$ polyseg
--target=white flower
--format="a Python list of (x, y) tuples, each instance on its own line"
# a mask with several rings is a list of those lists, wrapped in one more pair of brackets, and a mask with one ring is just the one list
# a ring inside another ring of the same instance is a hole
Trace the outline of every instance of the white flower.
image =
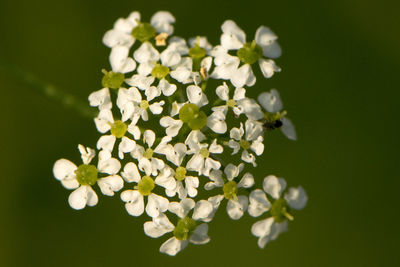
[[(201, 200), (196, 203), (191, 199), (183, 199), (179, 202), (170, 202), (168, 210), (171, 212), (176, 214), (180, 219), (175, 227), (169, 220), (166, 215), (162, 214), (145, 223), (144, 228), (145, 234), (151, 237), (156, 238), (172, 231), (175, 235), (163, 243), (160, 248), (160, 252), (173, 256), (185, 248), (189, 242), (195, 244), (204, 244), (208, 243), (210, 239), (208, 236), (208, 226), (205, 222), (197, 226), (197, 221), (203, 221), (207, 219), (213, 211), (213, 205), (209, 202), (205, 200)], [(189, 212), (193, 209), (193, 213), (191, 217), (188, 216)]]
[(248, 205), (248, 200), (246, 196), (242, 195), (237, 196), (237, 192), (239, 188), (251, 188), (254, 184), (254, 180), (253, 175), (249, 173), (245, 173), (240, 181), (237, 184), (234, 180), (239, 174), (242, 170), (244, 166), (243, 163), (238, 166), (234, 166), (233, 164), (229, 164), (225, 167), (224, 171), (227, 182), (224, 182), (222, 175), (222, 171), (218, 170), (213, 170), (210, 174), (210, 178), (211, 182), (206, 183), (204, 188), (207, 190), (210, 190), (214, 188), (222, 188), (224, 193), (223, 195), (219, 195), (220, 200), (216, 202), (219, 204), (223, 197), (229, 200), (226, 208), (228, 214), (232, 219), (237, 220), (241, 218), (246, 210)]
[(229, 88), (224, 81), (223, 85), (218, 86), (216, 90), (216, 94), (221, 100), (225, 101), (225, 105), (213, 107), (212, 110), (215, 111), (221, 111), (226, 115), (228, 111), (229, 108), (232, 108), (233, 112), (235, 116), (239, 116), (244, 110), (243, 104), (248, 104), (242, 100), (246, 100), (245, 96), (246, 90), (243, 88), (235, 88), (234, 94), (232, 100), (229, 96)]
[[(261, 93), (258, 97), (258, 101), (263, 107), (266, 111), (270, 113), (279, 115), (278, 119), (281, 123), (280, 127), (282, 131), (286, 137), (292, 140), (297, 140), (297, 135), (294, 126), (290, 119), (285, 117), (286, 111), (281, 112), (283, 108), (283, 105), (279, 94), (277, 90), (273, 89), (269, 92), (265, 92)], [(275, 123), (275, 121), (271, 121), (267, 123)]]
[[(136, 190), (126, 190), (121, 193), (121, 199), (126, 203), (125, 207), (128, 213), (133, 216), (140, 216), (146, 209), (146, 213), (151, 217), (156, 217), (167, 210), (169, 201), (167, 199), (152, 192), (156, 185), (169, 189), (175, 187), (175, 183), (174, 179), (168, 179), (168, 175), (163, 172), (154, 180), (148, 175), (141, 177), (138, 168), (135, 163), (129, 161), (125, 166), (121, 175), (127, 182), (131, 183), (133, 182), (138, 185), (133, 188)], [(145, 208), (144, 199), (147, 196), (147, 204)]]
[(258, 189), (252, 191), (249, 198), (250, 202), (248, 210), (249, 214), (254, 217), (258, 217), (267, 211), (271, 210), (272, 217), (257, 222), (251, 227), (252, 234), (259, 238), (258, 241), (259, 248), (264, 248), (268, 242), (276, 239), (281, 232), (287, 231), (287, 222), (286, 218), (293, 221), (293, 216), (288, 212), (287, 207), (297, 210), (303, 209), (307, 202), (307, 196), (304, 190), (300, 185), (298, 188), (290, 188), (282, 200), (281, 196), (286, 187), (286, 181), (282, 178), (278, 178), (275, 176), (271, 175), (266, 177), (263, 182), (263, 190), (270, 195), (275, 201), (272, 205), (262, 190)]
[(159, 170), (163, 169), (165, 165), (163, 160), (153, 157), (154, 153), (159, 153), (161, 148), (162, 148), (167, 139), (165, 137), (163, 140), (156, 148), (152, 148), (155, 142), (156, 138), (154, 131), (150, 130), (146, 130), (143, 134), (143, 141), (147, 146), (147, 148), (142, 147), (144, 146), (137, 145), (131, 153), (132, 157), (138, 160), (138, 166), (141, 171), (145, 172), (147, 176), (153, 175), (153, 176), (157, 175)]
[(153, 99), (161, 94), (161, 93), (156, 87), (152, 86), (145, 92), (146, 96), (146, 100), (142, 98), (142, 95), (136, 87), (132, 87), (128, 89), (120, 89), (118, 93), (117, 105), (121, 111), (124, 119), (131, 119), (134, 126), (138, 121), (140, 117), (142, 120), (147, 121), (149, 120), (148, 110), (155, 115), (161, 114), (163, 110), (163, 106), (166, 102), (162, 100), (162, 101), (150, 103)]
[(218, 161), (210, 157), (210, 154), (221, 154), (223, 151), (223, 147), (217, 144), (217, 140), (215, 138), (211, 144), (212, 145), (198, 143), (193, 147), (191, 149), (188, 153), (195, 153), (187, 163), (186, 168), (192, 171), (198, 171), (199, 175), (203, 175), (208, 176), (212, 169), (216, 170), (221, 167), (221, 163)]
[[(233, 149), (232, 155), (238, 153), (241, 148), (242, 150), (241, 159), (246, 162), (251, 164), (255, 167), (257, 166), (255, 162), (255, 155), (259, 156), (263, 153), (264, 149), (263, 138), (263, 128), (262, 124), (256, 121), (248, 120), (245, 123), (245, 130), (243, 129), (243, 125), (244, 124), (240, 123), (240, 128), (235, 127), (231, 129), (230, 134), (231, 139), (228, 143), (228, 146)], [(254, 153), (249, 153), (250, 150)]]
[(113, 151), (114, 145), (117, 139), (120, 138), (121, 140), (118, 147), (118, 154), (120, 159), (124, 159), (124, 153), (128, 153), (132, 151), (136, 146), (136, 142), (125, 135), (127, 131), (135, 136), (137, 136), (136, 132), (138, 129), (134, 127), (128, 127), (124, 121), (119, 120), (115, 121), (112, 114), (111, 110), (107, 109), (102, 109), (99, 113), (95, 119), (95, 123), (97, 128), (100, 133), (105, 133), (109, 131), (112, 133), (109, 135), (104, 135), (100, 137), (97, 143), (97, 149), (101, 150), (105, 150), (111, 153)]
[(116, 21), (112, 30), (107, 31), (103, 38), (103, 43), (107, 46), (111, 48), (116, 46), (121, 45), (125, 46), (129, 48), (134, 44), (135, 40), (131, 34), (133, 28), (137, 26), (140, 19), (140, 13), (136, 11), (131, 13), (127, 19), (121, 18)]
[[(273, 58), (280, 56), (280, 48), (276, 41), (277, 37), (270, 29), (264, 26), (260, 26), (256, 33), (255, 40), (250, 43), (246, 43), (246, 34), (231, 20), (227, 20), (222, 24), (221, 46), (216, 49), (213, 54), (216, 58), (215, 63), (217, 67), (214, 72), (214, 76), (225, 79), (230, 79), (232, 83), (235, 87), (252, 86), (256, 83), (256, 78), (250, 66), (258, 60), (259, 65), (264, 77), (269, 78), (276, 72), (280, 72), (280, 69), (273, 60), (262, 58), (262, 56)], [(236, 59), (228, 54), (228, 50), (238, 50), (238, 58)], [(239, 59), (245, 63), (239, 67)]]
[[(61, 181), (63, 186), (68, 189), (75, 189), (70, 195), (68, 201), (71, 207), (77, 210), (83, 209), (86, 206), (94, 206), (98, 203), (98, 198), (91, 186), (97, 183), (104, 195), (112, 196), (123, 187), (123, 179), (117, 174), (121, 167), (120, 162), (116, 159), (111, 157), (110, 153), (106, 151), (101, 151), (99, 154), (97, 167), (89, 164), (95, 156), (95, 151), (89, 148), (85, 148), (81, 145), (78, 146), (82, 158), (83, 164), (78, 167), (73, 163), (66, 159), (60, 159), (54, 164), (53, 171), (55, 178)], [(102, 178), (97, 177), (99, 172), (100, 173), (109, 175)]]

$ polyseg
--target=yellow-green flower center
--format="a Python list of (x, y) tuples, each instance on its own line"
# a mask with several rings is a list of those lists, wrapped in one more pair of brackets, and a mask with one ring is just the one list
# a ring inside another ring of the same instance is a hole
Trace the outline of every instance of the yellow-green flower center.
[(113, 135), (118, 138), (121, 138), (126, 135), (125, 134), (127, 130), (128, 127), (126, 123), (125, 123), (120, 120), (116, 120), (112, 125), (111, 123), (111, 131), (112, 135)]
[(111, 71), (109, 72), (103, 70), (104, 75), (102, 79), (102, 86), (106, 88), (115, 89), (119, 89), (124, 81), (125, 77), (124, 74), (120, 73), (116, 73)]
[(193, 233), (196, 228), (197, 225), (195, 220), (194, 220), (190, 218), (186, 217), (184, 218), (179, 220), (173, 232), (174, 236), (179, 240), (188, 240)]
[(78, 181), (80, 185), (93, 185), (97, 182), (98, 178), (98, 172), (97, 168), (93, 165), (89, 165), (83, 164), (79, 166), (75, 172), (77, 181)]
[(149, 23), (139, 23), (136, 27), (132, 29), (131, 35), (136, 39), (143, 43), (144, 42), (145, 42), (156, 36), (156, 32), (155, 28), (150, 25)]
[(156, 64), (151, 73), (152, 76), (157, 78), (161, 80), (169, 74), (170, 70), (169, 68), (160, 64)]
[(187, 171), (185, 167), (180, 166), (180, 167), (177, 168), (175, 172), (175, 178), (179, 181), (181, 181), (185, 179)]
[(223, 187), (224, 197), (227, 199), (237, 200), (237, 193), (238, 189), (237, 188), (237, 183), (234, 181), (228, 181), (230, 182), (225, 183)]
[(270, 212), (272, 216), (277, 223), (280, 223), (286, 220), (286, 219), (291, 220), (295, 219), (294, 218), (289, 212), (290, 212), (290, 209), (288, 205), (286, 200), (282, 198), (278, 199), (272, 204)]
[(258, 61), (258, 59), (262, 57), (263, 53), (262, 48), (255, 42), (257, 41), (253, 41), (250, 43), (246, 43), (242, 48), (238, 50), (237, 55), (242, 62), (246, 64), (253, 64)]
[(154, 181), (151, 177), (147, 176), (143, 176), (141, 180), (139, 182), (137, 188), (140, 194), (144, 196), (146, 196), (150, 195), (152, 191), (155, 187)]
[(197, 43), (194, 47), (189, 50), (189, 56), (195, 59), (199, 59), (203, 58), (206, 54), (206, 50), (198, 45)]
[(154, 151), (150, 148), (147, 148), (143, 155), (145, 157), (148, 159), (151, 159), (153, 156)]
[(247, 150), (251, 147), (250, 141), (249, 143), (247, 140), (241, 139), (240, 141), (240, 145), (242, 149)]
[(232, 99), (229, 99), (226, 103), (227, 106), (230, 107), (234, 107), (236, 105), (236, 101)]
[(146, 109), (149, 108), (149, 102), (146, 100), (142, 100), (140, 104), (140, 106), (142, 109)]
[(208, 149), (206, 148), (201, 148), (199, 154), (204, 158), (208, 158), (210, 153)]

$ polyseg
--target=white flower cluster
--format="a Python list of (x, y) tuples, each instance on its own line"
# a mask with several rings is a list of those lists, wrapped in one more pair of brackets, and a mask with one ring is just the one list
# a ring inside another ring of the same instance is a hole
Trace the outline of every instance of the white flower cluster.
[[(286, 181), (271, 175), (265, 178), (255, 177), (250, 173), (260, 162), (255, 159), (264, 153), (264, 136), (269, 132), (279, 128), (290, 139), (296, 139), (296, 133), (291, 122), (286, 116), (279, 94), (275, 89), (260, 94), (257, 101), (246, 96), (246, 91), (256, 83), (253, 65), (258, 65), (264, 78), (269, 78), (281, 70), (272, 59), (279, 57), (281, 52), (276, 36), (269, 28), (262, 26), (257, 29), (254, 41), (248, 41), (244, 32), (231, 19), (222, 24), (221, 44), (213, 47), (204, 36), (198, 36), (187, 40), (173, 35), (175, 18), (169, 12), (161, 11), (152, 16), (150, 23), (142, 21), (139, 12), (133, 12), (126, 18), (119, 18), (103, 39), (104, 44), (110, 48), (110, 71), (103, 70), (102, 89), (89, 95), (89, 103), (100, 111), (94, 120), (97, 130), (103, 135), (97, 140), (96, 150), (78, 145), (83, 163), (78, 166), (66, 159), (59, 159), (54, 166), (54, 176), (68, 189), (73, 189), (68, 201), (71, 207), (77, 210), (96, 205), (99, 200), (93, 186), (97, 184), (102, 194), (110, 196), (124, 189), (120, 195), (130, 216), (140, 216), (146, 213), (150, 220), (144, 224), (144, 233), (154, 239), (168, 233), (172, 236), (161, 245), (160, 251), (169, 255), (175, 255), (190, 243), (203, 244), (209, 242), (208, 225), (221, 205), (226, 205), (227, 214), (234, 220), (240, 219), (246, 212), (252, 217), (265, 217), (254, 223), (250, 231), (259, 238), (258, 245), (262, 248), (287, 228), (287, 220), (293, 220), (292, 211), (301, 209), (306, 205), (307, 197), (302, 187), (286, 189)], [(97, 153), (97, 166), (92, 163)], [(256, 185), (262, 183), (262, 189), (255, 189)]]

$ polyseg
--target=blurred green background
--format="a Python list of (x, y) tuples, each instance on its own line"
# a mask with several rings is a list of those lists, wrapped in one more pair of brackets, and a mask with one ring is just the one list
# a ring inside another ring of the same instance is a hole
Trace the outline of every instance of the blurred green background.
[(267, 148), (259, 175), (274, 174), (287, 178), (290, 185), (301, 185), (308, 191), (309, 203), (305, 210), (297, 213), (295, 221), (289, 225), (290, 231), (260, 250), (249, 230), (255, 220), (248, 217), (237, 222), (229, 220), (223, 210), (218, 213), (210, 228), (211, 243), (203, 246), (190, 246), (176, 257), (169, 257), (158, 253), (159, 246), (167, 238), (155, 239), (147, 238), (142, 231), (143, 220), (128, 216), (119, 198), (102, 198), (96, 207), (77, 212), (67, 205), (68, 192), (52, 176), (52, 165), (58, 158), (65, 157), (78, 162), (77, 143), (94, 146), (98, 136), (92, 122), (46, 98), (0, 71), (0, 112), (1, 116), (0, 147), (1, 177), (0, 266), (256, 266), (399, 266), (398, 196), (399, 180), (399, 121), (398, 116), (400, 46), (398, 1), (345, 0), (325, 1), (316, 0), (294, 1), (166, 1), (159, 0), (147, 1), (63, 0), (55, 1), (1, 0), (0, 33), (0, 58), (13, 62), (24, 69), (86, 101), (88, 93), (101, 88), (101, 69), (108, 66), (108, 49), (100, 43), (104, 32), (112, 27), (115, 20), (138, 9), (147, 21), (156, 10), (170, 10), (177, 19), (175, 34), (188, 38), (194, 35), (207, 35), (213, 44), (218, 43), (221, 23), (227, 19), (233, 19), (252, 37), (260, 24), (270, 26), (278, 35), (284, 54), (276, 61), (284, 70), (269, 80), (259, 79), (257, 87), (251, 89), (250, 95), (255, 96), (262, 91), (277, 87), (297, 128), (299, 141), (291, 142), (278, 133), (271, 134), (267, 140)]

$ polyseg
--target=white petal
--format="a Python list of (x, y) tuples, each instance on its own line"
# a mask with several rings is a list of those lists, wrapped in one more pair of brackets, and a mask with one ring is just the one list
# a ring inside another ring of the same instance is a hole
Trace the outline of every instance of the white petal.
[(240, 181), (237, 185), (238, 188), (249, 188), (253, 186), (255, 182), (254, 183), (254, 178), (252, 174), (250, 173), (245, 173)]
[(277, 178), (276, 176), (270, 175), (266, 177), (265, 176), (263, 183), (263, 187), (264, 191), (274, 198), (274, 199), (278, 199), (281, 195), (282, 191), (286, 188), (286, 184), (285, 180), (281, 178)]
[(128, 58), (129, 48), (125, 46), (116, 46), (112, 48), (109, 59), (112, 67), (112, 71), (120, 73), (125, 73), (133, 71), (136, 67), (136, 63), (132, 59), (128, 60)]
[(132, 162), (130, 162), (126, 164), (122, 173), (121, 174), (122, 176), (128, 183), (133, 182), (139, 182), (141, 178), (141, 176), (139, 172), (136, 164)]
[(265, 92), (261, 93), (258, 97), (258, 102), (262, 105), (264, 109), (271, 113), (276, 113), (282, 110), (283, 106), (280, 96), (277, 90), (273, 89), (269, 92)]
[(129, 47), (131, 47), (132, 46), (134, 42), (134, 38), (129, 34), (116, 30), (112, 29), (114, 30), (107, 31), (103, 38), (103, 43), (107, 46), (111, 48), (118, 45), (123, 45)]
[(204, 165), (204, 159), (201, 155), (197, 154), (193, 156), (192, 157), (188, 162), (186, 166), (187, 169), (190, 170), (194, 171), (201, 172), (202, 169)]
[(240, 123), (240, 129), (235, 127), (230, 130), (230, 137), (236, 140), (236, 141), (240, 141), (241, 140), (244, 133), (243, 126), (243, 125), (244, 124)]
[(174, 84), (170, 84), (167, 80), (163, 79), (161, 79), (159, 83), (158, 87), (162, 92), (165, 96), (170, 96), (174, 94), (177, 88), (178, 87)]
[(212, 172), (211, 170), (209, 177), (212, 182), (210, 182), (206, 183), (204, 188), (207, 190), (210, 190), (216, 187), (222, 187), (224, 184), (222, 177), (222, 171), (218, 170), (213, 170)]
[(117, 138), (113, 135), (104, 135), (100, 137), (96, 145), (98, 150), (105, 150), (111, 152), (113, 151), (114, 146), (116, 139)]
[(196, 244), (205, 244), (209, 242), (210, 240), (209, 236), (208, 235), (208, 225), (205, 223), (202, 224), (198, 226), (197, 226), (189, 240), (191, 243)]
[(264, 114), (261, 109), (261, 108), (254, 99), (246, 98), (239, 101), (238, 100), (238, 105), (242, 107), (243, 109), (243, 111), (249, 119), (254, 120), (259, 120), (263, 118), (264, 118)]
[(145, 234), (153, 238), (157, 238), (160, 237), (166, 233), (173, 231), (174, 227), (174, 225), (169, 221), (167, 216), (166, 215), (161, 213), (159, 217), (153, 218), (153, 221), (147, 222), (144, 223), (144, 230)]
[(217, 170), (221, 167), (221, 163), (218, 161), (211, 158), (206, 158), (205, 161), (204, 167), (201, 172), (206, 176), (210, 176), (209, 175), (210, 170)]
[(96, 194), (90, 186), (80, 186), (80, 187), (71, 193), (68, 200), (70, 206), (74, 209), (78, 210), (83, 209), (86, 205), (89, 206), (95, 206), (98, 202), (98, 198)]
[(293, 124), (288, 118), (285, 117), (281, 119), (283, 125), (282, 125), (281, 129), (284, 134), (288, 139), (293, 140), (297, 140), (297, 136), (294, 125)]
[(94, 158), (96, 154), (95, 150), (88, 147), (85, 148), (83, 145), (78, 145), (78, 150), (79, 150), (81, 154), (81, 158), (84, 164), (89, 164), (93, 158)]
[(150, 87), (145, 90), (145, 94), (147, 98), (147, 101), (150, 101), (157, 97), (161, 95), (161, 90), (158, 88), (154, 86), (152, 86)]
[(208, 200), (213, 206), (213, 211), (208, 218), (202, 220), (205, 222), (209, 222), (212, 221), (213, 218), (220, 205), (222, 200), (224, 200), (224, 196), (222, 195), (215, 195), (217, 196), (209, 197)]
[(249, 163), (250, 163), (255, 167), (258, 165), (255, 162), (255, 156), (252, 154), (248, 153), (247, 149), (242, 151), (241, 159), (246, 162)]
[(140, 216), (144, 211), (144, 200), (142, 195), (136, 190), (126, 190), (121, 193), (121, 197), (122, 201), (126, 202), (125, 207), (128, 213), (133, 216)]
[(180, 120), (175, 120), (172, 118), (168, 116), (164, 116), (166, 117), (161, 118), (160, 123), (161, 126), (167, 128), (166, 130), (166, 134), (171, 137), (173, 137), (177, 136), (183, 124), (184, 123)]
[(194, 208), (195, 207), (195, 203), (193, 199), (187, 198), (183, 199), (178, 203), (179, 202), (173, 202), (169, 203), (169, 205), (168, 210), (173, 213), (175, 213), (178, 217), (182, 218), (186, 217), (190, 210)]
[(259, 65), (262, 72), (265, 78), (271, 78), (275, 72), (280, 72), (281, 70), (281, 68), (277, 66), (273, 60), (259, 59)]
[(274, 42), (278, 39), (277, 35), (269, 28), (264, 26), (260, 26), (257, 30), (256, 32), (255, 39), (258, 45), (259, 45), (262, 47), (271, 45)]
[(289, 188), (288, 192), (286, 193), (284, 197), (290, 207), (297, 210), (301, 210), (302, 209), (306, 206), (308, 198), (306, 193), (304, 189), (300, 186), (296, 188)]
[(187, 83), (191, 75), (191, 71), (188, 69), (184, 67), (181, 66), (170, 72), (170, 76), (176, 80), (181, 83)]
[(106, 153), (104, 150), (99, 153), (99, 157), (98, 168), (99, 172), (106, 173), (112, 175), (118, 173), (121, 167), (121, 164), (117, 159), (109, 157), (107, 156), (104, 160), (103, 155), (107, 154)]
[(181, 57), (180, 53), (170, 46), (162, 52), (160, 57), (163, 66), (170, 67), (176, 65), (181, 62)]
[(271, 227), (274, 222), (274, 221), (273, 217), (271, 217), (266, 219), (258, 221), (252, 225), (251, 231), (253, 235), (257, 237), (261, 237), (269, 234), (271, 229)]
[(152, 113), (156, 115), (161, 114), (163, 110), (163, 105), (166, 103), (163, 101), (159, 101), (161, 102), (156, 102), (150, 105), (149, 108)]
[(199, 185), (199, 181), (198, 177), (188, 176), (185, 179), (185, 183), (188, 195), (193, 198), (194, 197), (197, 195), (197, 189)]
[(100, 111), (98, 117), (95, 118), (95, 122), (97, 130), (101, 133), (104, 133), (110, 130), (111, 128), (110, 123), (113, 123), (114, 121), (113, 116), (111, 110), (105, 109), (101, 110)]
[(225, 114), (222, 112), (218, 111), (214, 111), (207, 119), (207, 125), (210, 129), (219, 134), (222, 134), (226, 132), (227, 130), (227, 125), (225, 121)]
[(97, 107), (100, 109), (98, 110), (107, 109), (111, 109), (112, 107), (112, 105), (109, 90), (108, 88), (103, 88), (103, 89), (96, 91), (90, 94), (88, 98), (90, 105), (90, 106)]
[(263, 55), (266, 57), (275, 59), (281, 56), (282, 52), (280, 45), (279, 46), (278, 42), (273, 42), (271, 45), (262, 47), (263, 49)]
[(258, 189), (252, 191), (249, 196), (249, 201), (250, 203), (248, 208), (248, 212), (251, 216), (256, 217), (260, 216), (262, 214), (270, 209), (271, 205), (271, 204), (268, 200), (265, 194), (262, 190)]
[(259, 136), (258, 140), (255, 140), (251, 145), (250, 149), (255, 152), (257, 156), (259, 156), (263, 153), (264, 149), (263, 138), (262, 136)]
[(245, 98), (246, 89), (242, 88), (235, 88), (234, 95), (233, 99), (236, 101), (237, 101), (241, 100)]
[(77, 168), (77, 166), (73, 163), (70, 161), (66, 159), (60, 159), (55, 162), (53, 169), (53, 173), (56, 179), (60, 180), (69, 179), (75, 178), (75, 171)]
[(216, 92), (217, 96), (222, 100), (227, 101), (229, 100), (229, 89), (225, 82), (224, 83), (223, 85), (217, 87)]
[(250, 65), (248, 64), (244, 64), (244, 65), (237, 69), (232, 75), (230, 79), (232, 83), (235, 87), (242, 87), (246, 85), (246, 86), (250, 87), (254, 85), (256, 81), (256, 78), (254, 74)]
[(243, 215), (246, 210), (247, 210), (248, 204), (248, 200), (246, 196), (238, 196), (238, 201), (232, 200), (231, 199), (229, 200), (226, 208), (227, 210), (227, 212), (231, 219), (236, 220), (240, 219)]
[(98, 184), (103, 194), (109, 196), (113, 196), (114, 194), (114, 192), (116, 192), (122, 189), (124, 184), (123, 181), (123, 179), (118, 175), (112, 175), (98, 180)]
[(124, 136), (123, 138), (122, 136), (121, 143), (120, 141), (118, 152), (119, 150), (119, 158), (122, 159), (124, 158), (124, 153), (130, 153), (135, 148), (136, 144), (136, 142), (135, 141), (128, 138)]
[(131, 123), (128, 127), (127, 131), (131, 134), (132, 134), (135, 140), (138, 140), (139, 139), (141, 135), (140, 128), (134, 124)]
[(156, 178), (155, 180), (155, 184), (156, 184), (163, 187), (168, 190), (173, 190), (176, 186), (176, 181), (173, 176), (172, 172), (170, 168), (164, 168)]
[(150, 130), (146, 130), (143, 134), (143, 142), (147, 144), (149, 148), (153, 146), (156, 136), (154, 132), (155, 131)]
[[(155, 79), (155, 77), (151, 76), (146, 77), (144, 76), (135, 74), (130, 78), (125, 80), (126, 83), (131, 86), (136, 87), (142, 90), (145, 90), (149, 88), (153, 83)], [(139, 103), (142, 99), (142, 98), (139, 92), (137, 92), (133, 100), (134, 100)], [(136, 88), (134, 89), (130, 88), (129, 91), (137, 89)]]
[(169, 203), (168, 199), (158, 195), (151, 193), (148, 197), (148, 202), (146, 206), (146, 213), (151, 217), (156, 217), (160, 215), (160, 213), (162, 213), (166, 211), (168, 209)]
[(232, 155), (238, 153), (238, 152), (240, 149), (240, 144), (237, 142), (233, 140), (229, 140), (228, 145), (229, 147), (233, 149)]
[(174, 237), (172, 237), (163, 243), (160, 248), (160, 252), (172, 256), (174, 256), (186, 247), (188, 243), (188, 241), (183, 241), (179, 240)]
[(224, 172), (228, 180), (231, 181), (236, 177), (239, 175), (240, 169), (236, 166), (230, 163), (225, 167)]
[(195, 104), (200, 107), (204, 106), (204, 105), (208, 104), (208, 100), (206, 96), (202, 91), (202, 90), (199, 86), (191, 85), (189, 86), (188, 86), (186, 90), (188, 99), (190, 102), (191, 103)]
[(197, 221), (205, 219), (209, 217), (213, 210), (213, 205), (209, 202), (205, 200), (201, 200), (197, 202), (194, 208), (192, 218)]
[(134, 53), (134, 58), (137, 62), (142, 63), (150, 61), (158, 61), (159, 59), (159, 52), (153, 47), (151, 43), (147, 42), (144, 42)]
[(173, 27), (171, 24), (175, 23), (175, 19), (173, 15), (169, 12), (165, 11), (158, 11), (152, 16), (151, 20), (151, 24), (156, 30), (156, 31), (160, 33), (164, 32), (170, 35), (173, 33)]
[(243, 30), (239, 27), (237, 25), (234, 21), (230, 20), (226, 20), (221, 27), (223, 33), (221, 37), (221, 45), (227, 49), (239, 49), (245, 44), (246, 40), (246, 36)]

